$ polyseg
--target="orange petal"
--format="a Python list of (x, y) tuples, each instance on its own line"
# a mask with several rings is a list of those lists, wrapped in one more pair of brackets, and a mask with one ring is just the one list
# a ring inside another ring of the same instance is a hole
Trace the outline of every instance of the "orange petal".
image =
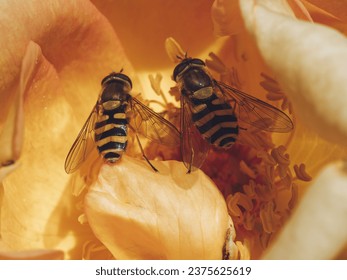
[(76, 199), (71, 196), (71, 178), (64, 173), (64, 160), (73, 141), (95, 103), (100, 87), (100, 79), (113, 70), (117, 71), (123, 68), (131, 76), (133, 71), (125, 56), (120, 43), (111, 26), (107, 21), (90, 2), (79, 0), (74, 2), (38, 1), (25, 2), (18, 6), (8, 1), (2, 4), (2, 11), (7, 15), (0, 28), (4, 45), (0, 66), (1, 76), (0, 85), (2, 89), (0, 96), (1, 104), (10, 97), (19, 80), (23, 58), (29, 42), (36, 42), (37, 58), (28, 65), (34, 69), (32, 78), (28, 83), (28, 89), (24, 97), (25, 126), (24, 131), (25, 136), (20, 161), (20, 167), (3, 180), (4, 192), (1, 211), (1, 240), (13, 250), (55, 248), (68, 251), (67, 258), (80, 258), (82, 246), (85, 240), (90, 239), (92, 233), (79, 224), (77, 219), (80, 214), (75, 208)]
[(240, 12), (239, 5), (239, 1), (215, 0), (212, 6), (211, 10), (211, 14), (214, 25), (214, 33), (218, 36), (231, 35), (239, 33), (244, 27), (242, 18)]
[[(21, 152), (23, 139), (24, 121), (23, 103), (24, 99), (24, 95), (28, 88), (28, 85), (31, 81), (40, 49), (37, 45), (32, 42), (29, 42), (22, 63), (18, 84), (8, 93), (8, 97), (3, 107), (0, 124), (0, 165), (1, 173), (3, 173), (3, 167), (13, 164), (18, 160)], [(0, 176), (0, 183), (4, 177)]]
[(347, 191), (345, 187), (347, 183), (347, 174), (346, 163), (338, 162), (325, 167), (305, 193), (300, 202), (293, 215), (285, 226), (282, 232), (269, 250), (264, 254), (264, 259), (333, 259), (343, 249), (347, 241), (347, 228), (346, 224), (347, 206), (346, 202), (347, 198)]
[(116, 31), (123, 44), (130, 59), (138, 73), (144, 71), (148, 74), (149, 71), (157, 71), (166, 67), (173, 67), (165, 51), (164, 44), (167, 37), (171, 36), (181, 43), (191, 55), (197, 55), (209, 48), (216, 40), (213, 31), (211, 21), (211, 10), (212, 0), (198, 0), (191, 1), (181, 0), (151, 0), (151, 2), (145, 1), (136, 1), (136, 9), (134, 3), (125, 1), (118, 1), (112, 4), (106, 1), (92, 0), (96, 6), (108, 19)]
[(156, 75), (159, 71), (163, 76), (162, 87), (164, 92), (168, 93), (170, 88), (174, 86), (171, 76), (175, 65), (170, 60), (165, 50), (164, 43), (167, 38), (171, 36), (177, 40), (182, 45), (184, 52), (188, 52), (188, 55), (203, 58), (207, 56), (210, 51), (216, 51), (219, 47), (218, 43), (219, 39), (213, 34), (213, 25), (211, 21), (211, 10), (212, 0), (196, 0), (192, 1), (180, 0), (162, 0), (140, 1), (136, 1), (136, 9), (133, 2), (119, 1), (111, 5), (108, 1), (92, 0), (96, 6), (108, 19), (122, 42), (128, 56), (133, 65), (140, 80), (144, 96), (149, 99), (161, 100), (152, 90), (148, 78), (148, 74)]
[(335, 16), (345, 23), (347, 22), (347, 18), (346, 1), (336, 0), (325, 1), (323, 0), (306, 0), (302, 2), (306, 2), (310, 4), (320, 8), (320, 9), (325, 11), (330, 14)]
[[(347, 61), (347, 41), (345, 37), (334, 30), (321, 25), (296, 20), (285, 4), (281, 5), (276, 1), (249, 1), (243, 1), (241, 6), (244, 18), (248, 29), (254, 36), (259, 49), (265, 61), (275, 73), (276, 77), (294, 105), (294, 109), (301, 121), (321, 135), (325, 139), (344, 145), (347, 134), (347, 117), (345, 107), (347, 97), (341, 93), (347, 91), (346, 74), (344, 61)], [(276, 3), (275, 8), (271, 5)]]
[(60, 260), (64, 259), (64, 254), (62, 251), (56, 250), (33, 250), (29, 251), (24, 251), (12, 252), (14, 251), (8, 252), (0, 252), (0, 260)]
[(112, 253), (116, 259), (221, 259), (223, 247), (228, 227), (228, 215), (224, 199), (212, 181), (200, 171), (185, 175), (186, 169), (182, 163), (173, 161), (165, 162), (154, 162), (160, 173), (154, 173), (145, 162), (123, 156), (121, 162), (113, 166), (104, 165), (101, 169), (97, 182), (92, 185), (85, 198), (85, 210), (89, 224), (96, 235)]

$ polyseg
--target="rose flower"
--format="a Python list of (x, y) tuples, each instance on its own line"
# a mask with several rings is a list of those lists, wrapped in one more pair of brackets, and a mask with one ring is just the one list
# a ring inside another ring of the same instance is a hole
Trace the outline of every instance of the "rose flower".
[[(33, 1), (15, 5), (9, 1), (4, 2), (1, 21), (2, 47), (0, 101), (4, 108), (0, 114), (0, 210), (0, 259), (207, 259), (308, 258), (312, 259), (335, 258), (342, 253), (347, 229), (343, 222), (346, 215), (345, 192), (342, 187), (346, 181), (345, 167), (338, 161), (346, 155), (344, 144), (346, 133), (344, 103), (345, 73), (342, 69), (346, 40), (346, 17), (336, 0), (327, 4), (322, 1), (235, 1), (137, 1), (135, 10), (132, 3), (77, 0), (73, 3), (58, 1)], [(123, 70), (133, 81), (132, 94), (157, 111), (167, 110), (167, 118), (174, 123), (178, 105), (174, 98), (174, 83), (171, 79), (174, 64), (165, 51), (164, 42), (169, 37), (176, 38), (187, 55), (204, 59), (214, 77), (272, 104), (285, 111), (294, 120), (294, 131), (284, 134), (262, 132), (240, 133), (240, 141), (229, 150), (222, 151), (212, 148), (201, 170), (188, 174), (180, 158), (179, 148), (170, 149), (140, 138), (146, 144), (145, 153), (160, 172), (155, 173), (142, 158), (141, 152), (132, 134), (125, 155), (114, 165), (104, 164), (95, 148), (75, 174), (67, 175), (64, 170), (64, 161), (73, 142), (94, 106), (100, 91), (100, 80), (111, 72)]]

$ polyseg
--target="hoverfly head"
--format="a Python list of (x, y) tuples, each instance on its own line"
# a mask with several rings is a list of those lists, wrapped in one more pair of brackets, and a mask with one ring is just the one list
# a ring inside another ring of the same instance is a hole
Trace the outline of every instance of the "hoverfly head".
[(187, 57), (187, 53), (186, 56), (184, 59), (181, 59), (181, 62), (175, 66), (173, 73), (173, 80), (177, 82), (177, 78), (180, 76), (189, 69), (193, 67), (197, 67), (202, 68), (200, 67), (204, 67), (207, 65), (201, 59), (197, 58), (195, 58)]
[(101, 81), (101, 85), (104, 87), (108, 84), (110, 83), (119, 81), (122, 82), (131, 89), (132, 87), (132, 82), (130, 78), (126, 75), (122, 73), (123, 69), (123, 68), (118, 72), (112, 72), (108, 75)]

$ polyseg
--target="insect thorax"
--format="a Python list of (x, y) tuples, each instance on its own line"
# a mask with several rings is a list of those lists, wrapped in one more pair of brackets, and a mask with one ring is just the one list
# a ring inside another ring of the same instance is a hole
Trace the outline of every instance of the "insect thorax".
[(104, 103), (108, 101), (121, 101), (119, 102), (127, 101), (131, 98), (129, 86), (125, 83), (121, 81), (113, 81), (113, 82), (106, 84), (101, 93), (100, 98), (100, 103)]
[(120, 107), (124, 107), (126, 109), (128, 103), (131, 98), (131, 96), (128, 91), (124, 89), (123, 83), (119, 82), (114, 82), (112, 83), (107, 85), (103, 90), (101, 94), (98, 102), (99, 106), (99, 113), (102, 113), (104, 111), (110, 111)]
[(199, 67), (192, 67), (184, 73), (181, 77), (180, 82), (182, 87), (185, 91), (185, 92), (188, 96), (192, 96), (192, 94), (195, 98), (202, 99), (209, 97), (212, 93), (212, 88), (213, 82), (211, 78), (208, 74), (203, 68)]

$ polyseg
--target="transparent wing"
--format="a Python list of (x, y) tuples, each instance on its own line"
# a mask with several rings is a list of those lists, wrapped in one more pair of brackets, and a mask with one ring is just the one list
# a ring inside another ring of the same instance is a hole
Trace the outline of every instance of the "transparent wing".
[(188, 173), (197, 169), (200, 168), (204, 161), (209, 150), (210, 145), (207, 141), (203, 139), (200, 133), (195, 126), (192, 121), (192, 117), (189, 102), (182, 94), (181, 97), (181, 124), (180, 124), (182, 136), (181, 137), (181, 152), (182, 160), (184, 164), (188, 170)]
[(94, 126), (96, 119), (96, 107), (94, 107), (88, 118), (82, 128), (72, 146), (66, 158), (65, 163), (65, 169), (66, 173), (70, 174), (77, 170), (80, 165), (84, 162), (88, 155), (92, 150), (95, 146), (93, 135), (94, 133)]
[(232, 87), (220, 82), (215, 81), (217, 87), (228, 101), (234, 102), (235, 109), (235, 113), (239, 120), (263, 130), (273, 132), (290, 132), (293, 128), (293, 123), (291, 119), (284, 112), (269, 104)]
[(164, 145), (169, 146), (178, 146), (180, 143), (180, 134), (176, 127), (157, 113), (142, 103), (136, 98), (132, 98), (130, 102), (131, 108), (133, 110), (133, 114), (130, 120), (130, 125), (134, 128), (136, 132), (144, 136), (149, 139), (157, 142)]
[(158, 104), (164, 108), (164, 110), (163, 111), (157, 112), (160, 116), (167, 120), (176, 127), (179, 127), (180, 123), (180, 108), (176, 107), (173, 103), (168, 103), (166, 104), (158, 102), (155, 100), (151, 100), (147, 103), (151, 104), (152, 103)]

